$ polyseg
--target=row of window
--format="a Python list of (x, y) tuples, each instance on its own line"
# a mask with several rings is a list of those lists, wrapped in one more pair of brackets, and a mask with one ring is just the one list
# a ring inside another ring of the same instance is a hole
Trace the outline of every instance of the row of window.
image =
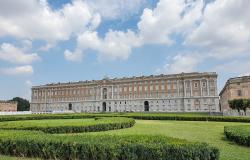
[[(162, 83), (158, 83), (158, 81), (155, 81), (154, 86), (152, 81), (151, 80), (149, 87), (147, 83), (148, 82), (138, 82), (139, 86), (137, 87), (135, 87), (137, 83), (132, 84), (134, 83), (118, 86), (120, 87), (116, 86), (107, 88), (107, 92), (112, 92), (112, 88), (114, 92), (124, 92), (141, 91), (144, 89), (146, 91), (150, 90), (150, 91), (156, 90), (165, 90), (165, 82), (163, 79)], [(59, 95), (72, 95), (87, 94), (91, 95), (95, 93), (98, 94), (100, 94), (100, 89), (96, 88), (82, 88), (80, 89), (68, 89), (65, 91), (48, 91), (47, 94), (48, 96)], [(177, 83), (178, 85), (177, 81), (168, 81), (167, 83), (167, 87), (168, 89), (171, 88), (175, 90), (178, 88), (181, 89), (183, 88), (183, 84), (180, 81), (178, 86)], [(34, 90), (33, 93), (34, 96), (43, 96), (45, 95), (45, 91), (38, 91)], [(190, 83), (188, 80), (186, 83), (186, 87), (190, 87)], [(212, 80), (210, 80), (211, 86), (214, 86), (214, 81)], [(198, 87), (198, 82), (195, 82), (193, 86)], [(206, 88), (206, 82), (202, 82), (204, 88), (205, 86)]]

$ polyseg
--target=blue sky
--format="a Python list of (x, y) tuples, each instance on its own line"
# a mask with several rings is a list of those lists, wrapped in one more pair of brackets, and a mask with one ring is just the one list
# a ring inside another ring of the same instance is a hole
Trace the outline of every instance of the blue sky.
[(69, 0), (2, 0), (0, 4), (0, 99), (9, 99), (18, 96), (30, 99), (30, 86), (58, 82), (64, 82), (84, 80), (101, 79), (105, 76), (112, 77), (118, 77), (160, 74), (169, 74), (185, 72), (215, 72), (219, 73), (218, 82), (218, 88), (221, 89), (228, 78), (243, 75), (249, 75), (250, 71), (250, 16), (250, 2), (245, 0), (235, 0), (193, 1), (179, 0), (173, 1), (167, 0)]

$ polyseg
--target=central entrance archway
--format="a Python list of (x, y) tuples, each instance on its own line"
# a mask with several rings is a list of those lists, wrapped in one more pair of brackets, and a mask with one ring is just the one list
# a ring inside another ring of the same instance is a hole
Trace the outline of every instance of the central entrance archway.
[(102, 111), (105, 112), (106, 112), (106, 102), (103, 102), (102, 105)]
[(146, 101), (144, 103), (144, 111), (148, 112), (149, 110), (149, 103), (150, 102)]

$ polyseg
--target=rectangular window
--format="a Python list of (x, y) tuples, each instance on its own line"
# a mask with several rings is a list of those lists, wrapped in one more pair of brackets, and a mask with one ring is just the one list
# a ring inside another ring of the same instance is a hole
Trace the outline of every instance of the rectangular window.
[(155, 88), (157, 90), (159, 90), (159, 85), (156, 85)]
[(132, 90), (132, 86), (129, 86), (129, 92), (133, 91)]
[(164, 84), (161, 85), (161, 90), (164, 90), (165, 88)]
[(242, 96), (242, 94), (241, 90), (238, 90), (237, 92), (238, 96)]
[(203, 87), (206, 87), (206, 82), (203, 82), (202, 86), (203, 84)]
[(198, 83), (196, 81), (194, 84), (195, 89), (196, 88), (198, 87)]
[(246, 98), (248, 95), (248, 91), (246, 89), (245, 94)]
[(153, 87), (154, 86), (150, 85), (150, 89), (152, 92), (153, 88)]

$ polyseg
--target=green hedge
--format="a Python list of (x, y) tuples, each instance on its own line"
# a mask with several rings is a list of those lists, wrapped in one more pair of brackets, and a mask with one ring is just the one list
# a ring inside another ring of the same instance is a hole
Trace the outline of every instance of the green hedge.
[(37, 157), (45, 159), (54, 159), (67, 160), (72, 159), (95, 160), (171, 160), (187, 160), (185, 159), (194, 160), (215, 160), (219, 159), (219, 150), (204, 143), (189, 142), (185, 140), (176, 139), (168, 137), (162, 136), (136, 135), (125, 135), (121, 136), (108, 134), (102, 135), (92, 135), (88, 134), (74, 135), (57, 135), (53, 134), (49, 136), (43, 132), (33, 131), (9, 131), (5, 130), (0, 132), (0, 154), (30, 157)]
[(135, 123), (135, 120), (130, 118), (120, 117), (106, 117), (108, 118), (88, 119), (64, 119), (42, 120), (32, 120), (18, 121), (0, 122), (0, 129), (25, 130), (33, 130), (42, 131), (46, 133), (69, 133), (90, 132), (94, 132), (110, 130), (126, 128), (132, 127)]
[(241, 145), (250, 146), (250, 125), (241, 125), (237, 126), (225, 126), (224, 129), (224, 133), (227, 139), (228, 139), (237, 143)]
[(51, 114), (37, 115), (7, 116), (0, 116), (0, 122), (8, 121), (27, 120), (32, 120), (53, 119), (80, 119), (85, 118), (106, 117), (125, 117), (137, 119), (152, 120), (170, 120), (191, 121), (210, 121), (229, 122), (242, 122), (249, 123), (250, 121), (250, 117), (242, 117), (222, 116), (211, 116), (196, 114), (198, 115), (192, 114), (180, 114), (174, 113), (176, 114), (162, 113), (121, 113), (123, 114), (115, 113), (103, 113), (93, 114), (81, 113), (79, 114)]

